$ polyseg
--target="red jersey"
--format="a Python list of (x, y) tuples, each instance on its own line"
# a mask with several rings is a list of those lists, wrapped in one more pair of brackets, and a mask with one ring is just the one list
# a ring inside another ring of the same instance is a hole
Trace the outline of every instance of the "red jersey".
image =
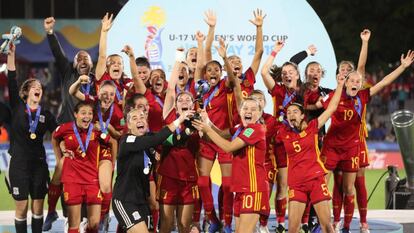
[(229, 98), (227, 94), (232, 92), (232, 90), (226, 87), (226, 79), (221, 79), (215, 87), (211, 87), (208, 93), (203, 96), (204, 103), (209, 102), (207, 101), (210, 97), (211, 101), (207, 105), (205, 104), (204, 108), (205, 108), (211, 121), (213, 122), (215, 126), (222, 130), (229, 128), (229, 109), (231, 109), (231, 104), (229, 107), (228, 104), (229, 104), (227, 100)]
[(309, 122), (306, 129), (299, 133), (294, 131), (291, 127), (284, 125), (277, 137), (283, 142), (288, 158), (288, 186), (295, 186), (320, 176), (323, 176), (327, 173), (322, 162), (319, 158), (320, 154), (318, 146), (318, 120), (316, 119)]
[[(163, 176), (167, 176), (171, 178), (187, 181), (197, 181), (198, 175), (197, 176), (195, 156), (199, 146), (199, 137), (197, 133), (193, 133), (182, 145), (176, 145), (169, 147), (163, 147), (163, 150), (168, 151), (167, 154), (163, 155), (162, 159), (157, 172)], [(171, 123), (177, 119), (175, 109), (170, 112), (165, 121), (167, 125)], [(180, 129), (175, 131), (175, 135), (178, 133), (183, 131), (184, 129), (183, 125), (181, 125)]]
[(287, 108), (289, 105), (297, 100), (297, 97), (296, 92), (291, 92), (281, 83), (275, 83), (274, 87), (273, 88), (269, 93), (271, 94), (274, 106), (274, 111), (273, 116), (277, 117), (278, 119), (281, 114), (285, 115)]
[[(113, 112), (109, 123), (118, 131), (124, 132), (126, 127), (126, 126), (122, 111), (117, 104), (112, 104), (113, 108)], [(93, 122), (99, 122), (98, 112), (97, 108), (99, 107), (97, 104), (99, 100), (97, 96), (93, 96), (85, 95), (85, 102), (94, 104), (96, 106), (96, 110), (94, 112)], [(110, 108), (105, 112), (103, 113), (102, 118), (104, 122), (106, 122), (110, 114)]]
[(164, 126), (163, 121), (163, 113), (164, 97), (155, 95), (148, 87), (144, 95), (146, 98), (150, 107), (149, 109), (148, 118), (148, 122), (150, 131), (155, 132), (159, 131)]
[[(331, 118), (331, 124), (324, 139), (324, 145), (332, 147), (343, 147), (347, 148), (357, 146), (360, 142), (360, 138), (365, 136), (365, 122), (366, 108), (367, 104), (370, 100), (370, 89), (359, 90), (356, 96), (352, 98), (346, 95), (345, 91), (343, 91), (341, 98), (336, 111), (334, 113)], [(325, 109), (326, 109), (334, 93), (332, 92), (322, 100), (322, 103)], [(356, 109), (359, 109), (360, 114)]]
[(96, 81), (97, 89), (99, 92), (99, 88), (102, 83), (107, 80), (112, 80), (116, 86), (116, 95), (114, 103), (115, 102), (122, 110), (122, 104), (124, 96), (124, 93), (128, 93), (127, 92), (131, 87), (133, 83), (132, 80), (125, 75), (123, 75), (123, 77), (121, 79), (117, 80), (112, 79), (108, 72), (105, 72), (99, 81)]
[[(247, 145), (238, 151), (233, 153), (232, 170), (232, 192), (264, 192), (268, 190), (268, 184), (265, 178), (267, 174), (264, 166), (266, 150), (266, 131), (264, 126), (258, 122), (254, 124), (249, 124), (246, 128), (242, 128), (238, 136), (237, 137), (244, 141)], [(232, 129), (232, 134), (234, 134), (243, 125), (238, 125)]]
[[(255, 79), (255, 75), (251, 67), (248, 68), (245, 73), (243, 73), (240, 82), (241, 80), (240, 86), (241, 84), (242, 97), (247, 98), (251, 93), (254, 89), (254, 85), (256, 81)], [(238, 112), (236, 103), (234, 93), (228, 93), (228, 98), (227, 96), (228, 102), (228, 106), (232, 106), (231, 110), (229, 112), (229, 117), (230, 127), (234, 127), (240, 120), (238, 116)]]
[(274, 136), (275, 138), (277, 132), (281, 125), (281, 123), (277, 121), (277, 119), (271, 115), (264, 112), (262, 116), (265, 122), (266, 134), (266, 149), (265, 164), (273, 164), (274, 167), (276, 167), (275, 153), (273, 148), (274, 142)]
[[(66, 149), (74, 152), (74, 159), (66, 158), (63, 164), (61, 182), (63, 183), (67, 182), (71, 183), (88, 184), (98, 184), (98, 166), (101, 153), (111, 153), (107, 150), (101, 150), (99, 132), (95, 130), (92, 130), (88, 147), (86, 151), (86, 155), (82, 157), (82, 151), (73, 129), (73, 122), (68, 122), (57, 127), (53, 135), (56, 140), (60, 141), (64, 140)], [(82, 129), (78, 128), (78, 131), (83, 144), (85, 145), (88, 129)], [(105, 143), (107, 143), (109, 139), (107, 136)], [(102, 155), (105, 157), (108, 155)]]

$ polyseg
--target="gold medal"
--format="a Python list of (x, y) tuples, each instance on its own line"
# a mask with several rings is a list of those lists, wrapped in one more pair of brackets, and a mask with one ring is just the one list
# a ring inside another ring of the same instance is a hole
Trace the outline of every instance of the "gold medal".
[(180, 140), (181, 139), (181, 135), (179, 133), (177, 136), (177, 140)]
[(36, 135), (35, 133), (31, 133), (30, 136), (31, 139), (34, 140), (35, 140), (37, 136)]
[(278, 119), (280, 121), (278, 122), (283, 122), (284, 118), (283, 115), (280, 115)]
[(150, 169), (147, 167), (146, 166), (143, 170), (143, 173), (147, 175), (149, 174)]
[(85, 157), (86, 155), (85, 151), (84, 153), (83, 151), (81, 154), (82, 157)]
[(105, 133), (101, 133), (100, 138), (101, 136), (101, 139), (105, 140), (107, 136), (107, 134)]

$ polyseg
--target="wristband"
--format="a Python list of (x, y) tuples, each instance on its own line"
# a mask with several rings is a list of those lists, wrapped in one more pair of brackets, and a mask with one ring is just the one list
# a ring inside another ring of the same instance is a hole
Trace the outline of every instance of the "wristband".
[(272, 51), (271, 54), (271, 56), (275, 57), (277, 53), (276, 51)]

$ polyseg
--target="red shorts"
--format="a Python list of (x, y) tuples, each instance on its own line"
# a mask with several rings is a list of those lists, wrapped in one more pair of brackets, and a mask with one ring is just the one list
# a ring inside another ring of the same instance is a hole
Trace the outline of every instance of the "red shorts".
[(212, 142), (208, 142), (204, 140), (200, 140), (200, 156), (201, 156), (209, 160), (213, 161), (216, 159), (216, 155), (217, 153), (217, 158), (219, 163), (221, 164), (228, 163), (232, 163), (232, 155), (231, 153), (227, 153), (225, 152), (215, 144)]
[(331, 147), (325, 145), (322, 149), (321, 157), (324, 162), (325, 168), (332, 171), (338, 168), (340, 170), (344, 172), (357, 172), (359, 168), (360, 146), (358, 145), (351, 147), (347, 148)]
[(255, 213), (264, 215), (268, 215), (270, 210), (268, 192), (236, 192), (233, 205), (234, 211), (234, 216), (239, 218), (240, 214), (248, 214)]
[(275, 166), (270, 162), (271, 163), (266, 163), (264, 164), (267, 176), (267, 180), (269, 184), (274, 184), (276, 179), (277, 170)]
[(274, 147), (275, 149), (275, 155), (277, 168), (286, 168), (287, 166), (287, 155), (284, 147), (283, 144), (279, 144)]
[(195, 181), (185, 181), (164, 176), (158, 175), (158, 193), (157, 198), (160, 204), (173, 205), (181, 205), (194, 204), (195, 199), (198, 199), (198, 195), (199, 197), (197, 182)]
[(365, 140), (366, 139), (362, 140), (361, 139), (360, 148), (360, 154), (359, 163), (359, 167), (362, 168), (369, 166), (369, 162), (368, 151), (367, 144)]
[(111, 148), (106, 146), (101, 146), (101, 151), (99, 155), (99, 159), (100, 161), (103, 160), (108, 160), (112, 162), (112, 159)]
[(99, 184), (88, 184), (68, 183), (63, 183), (64, 200), (67, 205), (76, 205), (81, 204), (85, 202), (88, 205), (97, 204), (101, 204), (103, 199), (99, 188)]
[(310, 201), (311, 204), (315, 204), (322, 201), (332, 199), (326, 183), (324, 176), (320, 176), (310, 180), (297, 185), (289, 186), (288, 196), (290, 201), (295, 201), (303, 203), (307, 203)]

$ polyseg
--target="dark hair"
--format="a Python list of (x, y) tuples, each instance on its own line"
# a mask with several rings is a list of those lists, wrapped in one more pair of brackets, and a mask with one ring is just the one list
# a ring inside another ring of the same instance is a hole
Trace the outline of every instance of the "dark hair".
[(187, 91), (183, 91), (178, 94), (177, 95), (175, 101), (176, 103), (177, 101), (180, 96), (185, 94), (190, 96), (192, 100), (193, 103), (195, 101), (194, 97), (192, 93)]
[(150, 69), (151, 69), (150, 64), (147, 58), (145, 57), (137, 57), (135, 60), (136, 65), (139, 66), (145, 66), (149, 68)]
[(290, 106), (294, 106), (298, 107), (298, 109), (302, 112), (300, 113), (305, 114), (305, 110), (302, 104), (301, 104), (297, 102), (295, 102), (291, 103), (288, 107), (289, 109)]
[(135, 101), (140, 99), (144, 99), (147, 100), (145, 96), (144, 95), (139, 93), (136, 93), (131, 96), (132, 97), (127, 98), (125, 103), (124, 110), (124, 115), (125, 119), (129, 111), (135, 107)]
[(89, 106), (92, 110), (94, 113), (95, 109), (95, 108), (93, 104), (91, 103), (81, 101), (77, 103), (74, 108), (74, 112), (77, 113), (79, 112), (80, 108), (84, 107), (85, 106)]
[(308, 78), (307, 76), (307, 72), (309, 67), (312, 65), (316, 64), (320, 66), (321, 67), (322, 75), (321, 77), (323, 78), (325, 74), (325, 70), (324, 70), (319, 62), (315, 61), (312, 61), (308, 63), (305, 68), (305, 81), (306, 83)]
[[(29, 91), (31, 87), (34, 82), (39, 82), (41, 84), (39, 80), (38, 80), (34, 78), (30, 78), (30, 79), (25, 80), (21, 86), (19, 91), (19, 95), (22, 100), (23, 98), (23, 101), (27, 101)], [(42, 87), (42, 91), (43, 90), (43, 86), (41, 85)]]
[(221, 71), (222, 69), (222, 65), (216, 60), (212, 60), (208, 62), (207, 62), (205, 66), (205, 70), (207, 66), (213, 64), (217, 64), (219, 67)]
[(154, 72), (160, 72), (160, 76), (165, 82), (166, 80), (166, 75), (164, 70), (162, 69), (155, 69), (151, 70), (151, 71), (149, 75), (151, 78), (151, 74)]
[(281, 82), (281, 71), (282, 69), (276, 65), (272, 65), (269, 71), (269, 73), (271, 76), (275, 81), (276, 82)]

